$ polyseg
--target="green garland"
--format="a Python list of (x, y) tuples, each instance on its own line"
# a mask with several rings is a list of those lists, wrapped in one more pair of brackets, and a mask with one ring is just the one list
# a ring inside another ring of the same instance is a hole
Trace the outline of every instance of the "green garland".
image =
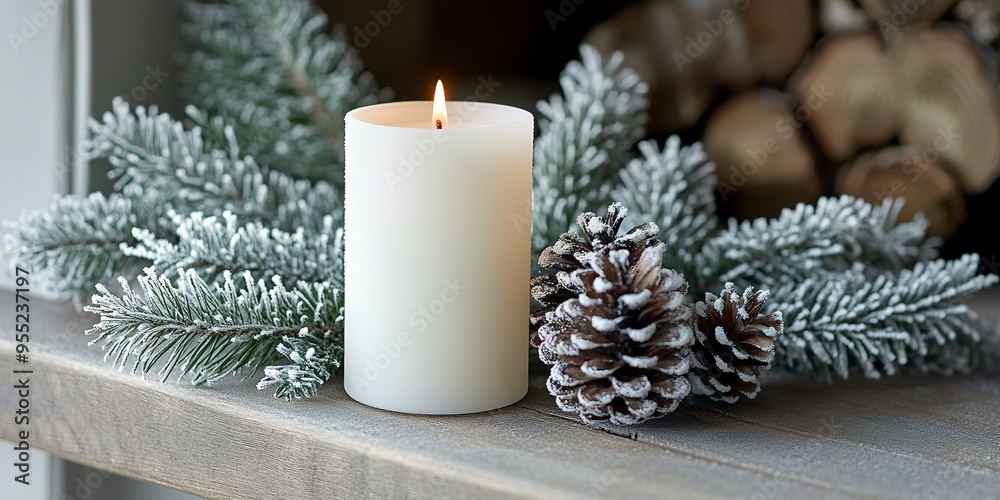
[[(12, 224), (6, 248), (16, 262), (44, 276), (47, 288), (83, 303), (98, 285), (87, 309), (102, 319), (89, 331), (114, 363), (143, 374), (159, 366), (162, 379), (175, 373), (200, 383), (265, 369), (259, 388), (274, 386), (276, 397), (309, 397), (334, 376), (342, 358), (342, 117), (350, 108), (386, 99), (336, 27), (328, 36), (326, 17), (307, 0), (230, 0), (216, 4), (189, 3), (192, 20), (186, 31), (199, 47), (191, 56), (185, 82), (193, 103), (182, 120), (116, 100), (102, 120), (91, 122), (90, 156), (110, 159), (115, 193), (57, 200), (50, 212), (31, 214)], [(646, 119), (645, 84), (616, 56), (604, 61), (594, 49), (582, 47), (580, 60), (569, 63), (560, 80), (562, 93), (538, 104), (541, 134), (535, 142), (532, 238), (535, 255), (570, 229), (577, 214), (616, 199), (633, 208), (633, 221), (655, 222), (666, 245), (662, 265), (683, 272), (695, 293), (721, 290), (724, 284), (771, 289), (768, 307), (785, 315), (785, 332), (777, 338), (774, 366), (823, 378), (861, 373), (869, 377), (893, 374), (907, 367), (945, 372), (971, 369), (983, 343), (982, 332), (961, 298), (996, 283), (996, 276), (977, 276), (978, 257), (968, 256), (953, 262), (937, 261), (923, 221), (898, 223), (899, 201), (873, 205), (845, 196), (787, 210), (778, 219), (719, 225), (714, 199), (715, 173), (699, 145), (681, 146), (679, 139), (640, 143)], [(121, 276), (122, 293), (101, 286)]]

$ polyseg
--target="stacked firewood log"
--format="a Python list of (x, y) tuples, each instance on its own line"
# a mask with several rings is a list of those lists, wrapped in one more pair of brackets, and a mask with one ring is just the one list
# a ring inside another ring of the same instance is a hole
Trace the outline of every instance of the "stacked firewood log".
[(901, 196), (907, 198), (904, 219), (921, 212), (929, 218), (933, 235), (949, 236), (965, 218), (965, 196), (985, 192), (1000, 175), (1000, 97), (998, 82), (1000, 0), (657, 0), (642, 0), (629, 4), (613, 17), (594, 28), (584, 41), (608, 53), (619, 50), (650, 85), (651, 131), (664, 133), (695, 129), (717, 169), (721, 196), (739, 217), (773, 216), (798, 202), (811, 202), (821, 195), (851, 194), (874, 201)]

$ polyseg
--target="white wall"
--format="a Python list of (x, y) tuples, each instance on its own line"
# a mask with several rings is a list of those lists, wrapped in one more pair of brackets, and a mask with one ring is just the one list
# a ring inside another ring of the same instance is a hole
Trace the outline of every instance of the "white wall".
[[(101, 116), (115, 95), (130, 95), (137, 104), (158, 104), (168, 112), (181, 109), (177, 95), (180, 72), (176, 57), (181, 45), (179, 26), (182, 18), (179, 2), (163, 0), (0, 0), (0, 139), (0, 220), (16, 219), (22, 211), (46, 210), (55, 194), (110, 188), (100, 164), (85, 165), (78, 156), (82, 130), (78, 126), (89, 116)], [(181, 500), (196, 498), (170, 489), (100, 472), (82, 465), (65, 462), (33, 449), (31, 455), (31, 485), (26, 487), (13, 481), (13, 466), (7, 465), (0, 479), (0, 498), (27, 500), (57, 499), (102, 500), (122, 499)], [(17, 453), (10, 442), (0, 441), (0, 463), (13, 464)], [(170, 74), (147, 89), (143, 83), (151, 67)], [(0, 286), (8, 287), (10, 262), (0, 262)]]
[[(64, 166), (63, 155), (70, 128), (69, 80), (72, 75), (69, 63), (69, 7), (53, 2), (48, 11), (32, 0), (5, 0), (0, 16), (0, 149), (0, 219), (14, 219), (24, 210), (38, 210), (47, 207), (56, 193), (67, 192), (71, 172)], [(48, 454), (32, 449), (30, 485), (25, 486), (13, 480), (13, 466), (8, 465), (0, 483), (4, 491), (24, 500), (42, 500), (51, 497), (52, 459)], [(18, 454), (11, 443), (4, 442), (0, 454), (0, 464), (14, 464)], [(8, 262), (0, 266), (0, 284), (12, 283)]]
[[(56, 8), (44, 9), (34, 0), (4, 0), (4, 6), (0, 14), (0, 149), (0, 220), (16, 219), (23, 210), (37, 210), (47, 208), (56, 193), (68, 192), (70, 175), (64, 156), (69, 140), (71, 113), (70, 82), (72, 77), (69, 32), (69, 7), (52, 2)], [(8, 284), (13, 280), (6, 274), (0, 274), (0, 286)], [(9, 266), (3, 265), (3, 272), (10, 272)]]

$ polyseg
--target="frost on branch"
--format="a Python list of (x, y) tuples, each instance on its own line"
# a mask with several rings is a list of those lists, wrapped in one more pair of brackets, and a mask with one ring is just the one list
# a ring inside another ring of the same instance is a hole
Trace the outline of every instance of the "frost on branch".
[(696, 258), (697, 265), (690, 279), (700, 289), (709, 288), (719, 282), (733, 282), (740, 287), (753, 286), (772, 289), (783, 284), (802, 282), (822, 273), (847, 271), (857, 262), (865, 263), (870, 273), (897, 272), (936, 255), (936, 240), (925, 240), (926, 220), (919, 218), (911, 222), (897, 223), (903, 199), (888, 199), (878, 206), (846, 195), (838, 198), (821, 198), (816, 205), (800, 204), (793, 209), (784, 209), (777, 219), (759, 219), (739, 223), (731, 219), (727, 228), (709, 240)]
[(620, 184), (613, 191), (612, 198), (628, 207), (635, 223), (654, 222), (660, 229), (658, 239), (666, 244), (664, 267), (676, 269), (686, 275), (691, 275), (695, 256), (715, 230), (718, 224), (714, 191), (716, 187), (715, 166), (709, 163), (700, 143), (682, 147), (678, 136), (670, 136), (660, 151), (654, 141), (642, 141), (638, 146), (642, 156), (632, 160), (620, 171)]
[(533, 263), (537, 261), (538, 253), (570, 228), (578, 215), (604, 203), (620, 167), (627, 162), (631, 148), (643, 136), (646, 117), (646, 86), (635, 72), (622, 66), (623, 57), (620, 53), (605, 62), (593, 47), (582, 46), (581, 60), (570, 62), (561, 75), (562, 94), (538, 103), (540, 135), (534, 143), (532, 234)]
[(151, 231), (135, 229), (134, 234), (139, 243), (133, 247), (123, 248), (126, 255), (149, 260), (161, 272), (170, 274), (181, 268), (197, 271), (204, 280), (213, 281), (227, 271), (239, 273), (249, 271), (258, 276), (280, 276), (289, 284), (300, 282), (329, 282), (340, 288), (343, 282), (343, 230), (332, 227), (332, 218), (328, 217), (323, 231), (317, 234), (308, 234), (301, 227), (291, 234), (256, 222), (240, 225), (235, 215), (227, 211), (221, 217), (209, 216), (196, 212), (187, 217), (172, 213), (178, 241), (158, 238)]
[[(185, 93), (195, 105), (231, 123), (242, 147), (260, 163), (300, 179), (323, 180), (343, 189), (344, 159), (343, 117), (351, 109), (385, 100), (391, 93), (380, 90), (369, 72), (365, 72), (355, 49), (348, 45), (343, 27), (337, 25), (329, 35), (327, 16), (309, 0), (232, 0), (222, 3), (186, 2), (191, 21), (184, 31), (199, 47), (190, 57), (184, 77)], [(203, 115), (196, 115), (196, 123), (207, 125)]]
[[(88, 309), (102, 318), (92, 331), (118, 366), (133, 361), (133, 371), (188, 374), (195, 382), (209, 382), (236, 371), (254, 371), (284, 357), (290, 365), (269, 368), (264, 385), (277, 384), (276, 393), (286, 397), (308, 396), (338, 368), (340, 358), (343, 257), (342, 244), (343, 115), (350, 109), (385, 98), (337, 29), (329, 36), (326, 16), (307, 0), (226, 0), (221, 2), (187, 3), (193, 21), (187, 30), (199, 47), (188, 62), (187, 89), (200, 107), (188, 106), (186, 122), (116, 99), (101, 119), (89, 122), (92, 136), (86, 147), (89, 157), (109, 159), (116, 192), (109, 197), (62, 198), (50, 213), (24, 216), (7, 239), (10, 254), (42, 275), (55, 290), (80, 296), (91, 293), (95, 284), (138, 273), (143, 266), (153, 266), (137, 279), (138, 293), (123, 278), (121, 297), (100, 286)], [(245, 286), (238, 287), (230, 275), (244, 273)]]
[(131, 372), (145, 374), (157, 369), (162, 381), (174, 373), (189, 377), (196, 384), (216, 381), (225, 376), (242, 372), (251, 374), (283, 357), (277, 348), (285, 337), (312, 338), (319, 344), (330, 342), (336, 346), (320, 346), (327, 352), (334, 352), (340, 346), (343, 300), (339, 290), (325, 283), (301, 283), (289, 289), (276, 277), (269, 283), (254, 280), (249, 272), (243, 274), (241, 287), (227, 272), (220, 283), (209, 284), (193, 271), (180, 271), (176, 282), (148, 268), (137, 280), (140, 291), (135, 291), (124, 279), (120, 280), (122, 295), (113, 294), (102, 284), (86, 310), (100, 316), (100, 321), (86, 333), (97, 337), (90, 344), (100, 344), (106, 351), (105, 358), (121, 368), (132, 360)]
[(860, 265), (838, 274), (821, 275), (775, 288), (767, 309), (784, 313), (784, 334), (777, 338), (777, 352), (774, 364), (789, 370), (828, 379), (835, 375), (844, 379), (855, 369), (871, 379), (894, 374), (904, 368), (911, 367), (923, 372), (944, 372), (967, 371), (974, 366), (982, 339), (976, 315), (963, 301), (967, 296), (998, 283), (996, 275), (977, 275), (979, 256), (967, 255), (955, 261), (936, 260), (918, 263), (912, 268), (871, 278)]
[(291, 362), (286, 365), (265, 367), (265, 377), (256, 385), (259, 390), (275, 385), (275, 397), (280, 397), (287, 400), (313, 397), (324, 382), (332, 378), (334, 373), (340, 368), (343, 357), (343, 339), (341, 331), (327, 332), (323, 337), (319, 337), (303, 329), (298, 336), (283, 336), (283, 343), (278, 345), (276, 350)]
[(125, 255), (119, 246), (135, 242), (131, 232), (134, 227), (143, 227), (150, 234), (167, 236), (170, 228), (157, 217), (165, 201), (155, 193), (145, 193), (139, 189), (127, 189), (124, 194), (114, 194), (107, 197), (97, 192), (85, 198), (67, 196), (56, 199), (49, 212), (26, 213), (17, 221), (5, 223), (10, 232), (5, 238), (5, 252), (12, 260), (40, 275), (40, 285), (53, 292), (74, 298), (79, 304), (92, 293), (95, 283), (112, 280), (117, 276), (135, 274), (145, 262), (142, 258)]
[[(220, 140), (207, 138), (200, 127), (188, 127), (153, 108), (135, 107), (134, 111), (121, 98), (116, 98), (111, 112), (105, 113), (101, 121), (92, 120), (90, 126), (93, 136), (87, 146), (91, 157), (107, 157), (113, 166), (111, 175), (119, 189), (132, 185), (142, 186), (143, 191), (170, 194), (172, 208), (181, 213), (195, 212), (218, 213), (228, 210), (245, 222), (258, 221), (271, 227), (292, 231), (300, 227), (312, 232), (322, 230), (324, 216), (331, 215), (335, 218), (334, 224), (339, 226), (343, 208), (340, 191), (327, 183), (298, 180), (260, 165), (255, 159), (242, 153), (232, 127), (222, 126), (224, 137)], [(200, 116), (202, 111), (189, 107), (189, 114)]]

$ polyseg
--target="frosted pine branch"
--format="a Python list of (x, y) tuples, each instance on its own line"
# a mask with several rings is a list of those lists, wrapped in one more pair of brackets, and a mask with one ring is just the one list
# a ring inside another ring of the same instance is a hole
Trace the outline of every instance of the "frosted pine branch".
[(629, 151), (643, 135), (646, 118), (646, 86), (632, 70), (622, 67), (623, 56), (619, 53), (605, 63), (593, 47), (582, 46), (581, 60), (568, 63), (560, 79), (562, 94), (538, 103), (540, 135), (534, 143), (533, 234), (533, 263), (541, 250), (558, 239), (561, 234), (571, 229), (577, 215), (605, 202), (620, 167), (628, 161)]
[(691, 274), (694, 266), (694, 257), (718, 225), (714, 192), (716, 185), (715, 166), (709, 163), (700, 143), (681, 148), (679, 136), (670, 136), (661, 152), (654, 141), (644, 141), (638, 144), (642, 156), (631, 161), (620, 172), (621, 184), (614, 189), (612, 198), (630, 208), (633, 222), (654, 222), (661, 228), (657, 237), (667, 245), (663, 266), (678, 270), (686, 275)]
[[(176, 372), (200, 384), (240, 371), (253, 372), (283, 358), (291, 364), (268, 368), (263, 385), (275, 385), (278, 396), (307, 397), (339, 367), (342, 350), (342, 234), (337, 230), (342, 220), (343, 115), (350, 109), (384, 97), (340, 32), (326, 34), (327, 18), (307, 0), (229, 0), (221, 3), (189, 4), (194, 19), (190, 33), (203, 48), (190, 59), (189, 90), (217, 117), (191, 105), (186, 110), (193, 127), (144, 107), (132, 109), (119, 98), (101, 121), (91, 120), (90, 156), (109, 158), (118, 196), (60, 200), (51, 213), (24, 217), (7, 240), (20, 262), (48, 276), (58, 290), (79, 294), (115, 276), (131, 275), (150, 262), (168, 272), (160, 275), (149, 269), (137, 279), (138, 293), (121, 277), (123, 294), (117, 296), (101, 285), (87, 310), (100, 315), (102, 320), (90, 331), (107, 350), (107, 357), (120, 367), (131, 361), (133, 373), (158, 369), (163, 379)], [(233, 270), (246, 271), (242, 288), (230, 277)], [(267, 279), (255, 282), (249, 272)]]
[(102, 285), (86, 310), (100, 316), (100, 321), (86, 333), (97, 337), (90, 344), (99, 344), (106, 350), (105, 359), (122, 368), (132, 359), (131, 372), (145, 374), (159, 367), (160, 380), (166, 380), (173, 373), (191, 376), (193, 383), (211, 382), (238, 372), (252, 373), (283, 357), (277, 349), (283, 338), (311, 335), (319, 339), (340, 331), (342, 319), (342, 296), (337, 289), (322, 283), (302, 284), (287, 290), (276, 276), (270, 284), (254, 280), (248, 272), (243, 275), (243, 285), (239, 286), (227, 272), (220, 284), (209, 284), (192, 271), (182, 271), (175, 282), (149, 269), (137, 279), (140, 291), (133, 290), (125, 279), (121, 279), (122, 295), (112, 293)]
[(133, 226), (148, 228), (148, 232), (163, 237), (165, 232), (156, 215), (164, 201), (159, 196), (141, 197), (130, 189), (125, 196), (117, 194), (107, 197), (97, 192), (85, 198), (66, 196), (55, 201), (49, 212), (37, 212), (23, 215), (20, 220), (6, 223), (11, 232), (5, 238), (6, 253), (12, 260), (40, 276), (43, 286), (53, 292), (74, 298), (78, 303), (91, 294), (95, 283), (112, 280), (123, 274), (132, 275), (147, 262), (141, 257), (124, 255), (120, 245), (136, 242), (131, 234)]
[(820, 275), (774, 289), (767, 309), (782, 312), (785, 320), (784, 333), (777, 338), (777, 352), (774, 365), (826, 379), (834, 375), (845, 378), (855, 369), (870, 378), (897, 373), (901, 368), (912, 367), (921, 371), (948, 372), (969, 370), (973, 366), (981, 339), (976, 314), (962, 301), (966, 296), (998, 283), (996, 275), (977, 275), (979, 256), (967, 255), (955, 261), (936, 260), (918, 263), (911, 270), (871, 277), (860, 265), (841, 273)]
[(180, 268), (197, 271), (204, 280), (213, 281), (227, 271), (239, 274), (248, 271), (258, 276), (281, 276), (286, 283), (307, 282), (329, 282), (338, 287), (343, 284), (343, 249), (342, 230), (332, 227), (332, 218), (327, 219), (328, 225), (319, 234), (308, 234), (301, 228), (291, 233), (267, 227), (258, 222), (240, 225), (236, 216), (228, 211), (217, 217), (195, 212), (187, 218), (174, 213), (173, 218), (176, 225), (177, 241), (159, 238), (152, 232), (140, 229), (133, 230), (138, 243), (124, 249), (125, 255), (148, 260), (161, 272), (171, 274)]
[(229, 0), (223, 3), (187, 3), (191, 21), (185, 32), (199, 47), (191, 56), (185, 77), (186, 93), (196, 105), (225, 118), (233, 125), (244, 149), (261, 163), (299, 178), (328, 181), (343, 187), (343, 116), (348, 110), (389, 98), (387, 91), (380, 92), (372, 76), (365, 72), (355, 50), (347, 44), (343, 27), (337, 25), (328, 36), (328, 18), (308, 0)]
[(733, 282), (742, 287), (774, 288), (778, 284), (804, 281), (820, 272), (838, 272), (847, 270), (856, 262), (863, 262), (876, 274), (882, 272), (895, 272), (936, 255), (936, 240), (925, 241), (926, 220), (920, 218), (912, 222), (898, 223), (898, 213), (903, 203), (902, 199), (888, 199), (880, 205), (871, 205), (863, 200), (844, 195), (838, 198), (821, 198), (816, 205), (799, 204), (795, 209), (784, 209), (777, 219), (758, 219), (741, 223), (731, 220), (727, 228), (707, 242), (697, 257), (695, 271), (689, 278), (696, 289), (709, 289), (718, 282)]
[[(343, 208), (339, 191), (328, 183), (296, 180), (280, 172), (270, 171), (260, 165), (250, 156), (242, 156), (233, 127), (221, 126), (225, 142), (221, 145), (205, 138), (200, 127), (187, 128), (167, 115), (158, 113), (156, 109), (137, 106), (134, 111), (121, 98), (115, 98), (112, 112), (105, 113), (101, 122), (92, 119), (90, 126), (94, 135), (87, 147), (91, 156), (109, 158), (117, 187), (140, 186), (147, 192), (171, 193), (175, 210), (184, 213), (199, 211), (216, 214), (228, 209), (243, 221), (259, 221), (269, 226), (291, 231), (301, 226), (308, 231), (322, 230), (324, 216), (329, 214), (336, 218), (334, 224), (339, 225)], [(205, 117), (201, 111), (189, 107), (189, 115)]]
[(265, 367), (265, 376), (257, 385), (258, 390), (276, 385), (275, 396), (289, 400), (315, 396), (320, 385), (331, 378), (341, 365), (343, 357), (343, 337), (341, 331), (327, 333), (324, 337), (317, 337), (309, 332), (295, 337), (285, 336), (282, 343), (276, 349), (291, 362), (287, 365)]

